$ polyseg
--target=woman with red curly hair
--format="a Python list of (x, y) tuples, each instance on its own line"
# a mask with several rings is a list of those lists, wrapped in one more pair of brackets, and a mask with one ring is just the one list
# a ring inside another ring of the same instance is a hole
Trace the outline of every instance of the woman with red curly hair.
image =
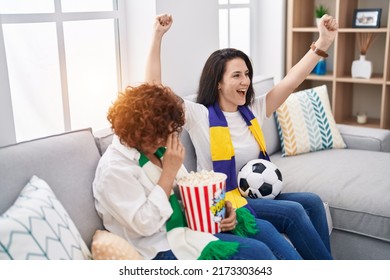
[[(276, 259), (270, 249), (262, 242), (222, 232), (214, 235), (208, 233), (194, 231), (188, 228), (182, 210), (173, 190), (177, 178), (187, 175), (183, 163), (185, 150), (178, 136), (184, 124), (184, 113), (181, 99), (174, 94), (170, 88), (159, 85), (143, 84), (136, 87), (127, 87), (124, 93), (120, 93), (117, 99), (109, 109), (107, 117), (115, 134), (113, 141), (101, 158), (97, 167), (93, 187), (96, 208), (107, 230), (129, 241), (145, 259)], [(226, 216), (220, 223), (222, 231), (232, 231), (236, 225), (236, 216), (229, 202), (226, 206)]]
[(151, 157), (150, 159), (155, 161), (161, 168), (161, 163), (154, 159), (153, 154), (158, 147), (164, 146), (168, 136), (174, 134), (178, 135), (181, 131), (184, 124), (184, 114), (180, 99), (167, 87), (143, 84), (137, 87), (127, 87), (125, 93), (121, 93), (109, 110), (107, 118), (111, 124), (112, 128), (122, 144), (133, 147)]

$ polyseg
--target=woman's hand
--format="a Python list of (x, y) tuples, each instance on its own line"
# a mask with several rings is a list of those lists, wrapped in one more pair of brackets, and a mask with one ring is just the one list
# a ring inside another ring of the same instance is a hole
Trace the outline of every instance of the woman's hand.
[(175, 132), (168, 136), (166, 147), (167, 148), (162, 159), (162, 172), (158, 184), (163, 188), (169, 198), (172, 189), (174, 180), (179, 170), (183, 163), (185, 155), (185, 149), (180, 140), (178, 134)]
[(166, 33), (170, 28), (173, 22), (173, 19), (171, 15), (167, 14), (163, 14), (156, 16), (154, 27), (155, 33), (158, 34), (162, 35)]
[(336, 20), (333, 17), (326, 14), (326, 15), (322, 16), (318, 27), (319, 33), (319, 38), (317, 42), (316, 41), (316, 45), (319, 49), (326, 50), (327, 50), (333, 42), (335, 38), (338, 28), (338, 24)]
[(154, 33), (152, 38), (152, 42), (151, 46), (147, 60), (145, 72), (145, 82), (153, 84), (162, 84), (161, 69), (161, 44), (163, 36), (170, 28), (173, 22), (172, 16), (167, 14), (162, 14), (157, 16), (156, 15), (154, 26)]
[(170, 170), (176, 175), (182, 164), (184, 160), (185, 153), (185, 149), (180, 140), (178, 134), (175, 132), (169, 135), (167, 140), (166, 147), (167, 148), (162, 161), (163, 169), (168, 169)]
[(231, 202), (226, 200), (225, 204), (226, 210), (226, 215), (224, 219), (222, 219), (220, 223), (221, 231), (230, 231), (235, 229), (237, 222), (236, 218), (236, 214), (235, 210), (232, 206)]

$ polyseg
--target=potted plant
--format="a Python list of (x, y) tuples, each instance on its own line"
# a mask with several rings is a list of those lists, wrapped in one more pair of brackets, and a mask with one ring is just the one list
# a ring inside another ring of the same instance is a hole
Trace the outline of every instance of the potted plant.
[(317, 27), (318, 25), (320, 20), (323, 15), (328, 14), (328, 8), (321, 4), (319, 5), (315, 8), (315, 13), (316, 21)]

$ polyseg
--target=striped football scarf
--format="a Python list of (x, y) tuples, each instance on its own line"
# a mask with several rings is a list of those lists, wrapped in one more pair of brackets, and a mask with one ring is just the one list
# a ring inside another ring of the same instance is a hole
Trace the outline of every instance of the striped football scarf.
[[(171, 250), (177, 259), (190, 260), (190, 259), (209, 260), (220, 260), (227, 259), (233, 255), (238, 251), (239, 243), (237, 242), (228, 242), (222, 241), (213, 235), (209, 233), (198, 231), (194, 231), (187, 227), (187, 222), (178, 200), (173, 191), (172, 191), (169, 199), (173, 212), (173, 213), (166, 223), (167, 237)], [(138, 163), (140, 165), (150, 180), (156, 185), (161, 175), (161, 168), (152, 163), (142, 152)], [(177, 174), (177, 178), (188, 175), (188, 173), (183, 164)], [(162, 158), (166, 149), (163, 147), (157, 150), (155, 154), (158, 158)]]
[[(249, 205), (247, 201), (241, 194), (238, 189), (234, 148), (232, 142), (227, 121), (217, 102), (213, 105), (208, 107), (209, 115), (210, 137), (210, 146), (211, 156), (213, 163), (213, 170), (216, 172), (221, 172), (227, 175), (226, 186), (226, 199), (230, 201), (236, 210), (238, 224), (235, 230), (235, 234), (246, 236), (254, 234), (258, 231), (255, 221), (255, 214)], [(238, 109), (241, 115), (245, 121), (260, 147), (260, 151), (259, 158), (270, 160), (266, 151), (266, 147), (264, 137), (256, 118), (247, 106), (239, 106)]]

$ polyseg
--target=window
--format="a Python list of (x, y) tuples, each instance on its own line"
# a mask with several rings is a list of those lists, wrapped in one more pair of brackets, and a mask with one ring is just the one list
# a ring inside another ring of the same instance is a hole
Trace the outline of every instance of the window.
[[(88, 127), (96, 130), (109, 126), (106, 117), (107, 109), (116, 96), (121, 87), (121, 57), (119, 45), (120, 39), (119, 21), (123, 20), (118, 8), (123, 0), (98, 0), (90, 1), (68, 0), (0, 0), (0, 63), (0, 79), (7, 82), (0, 84), (0, 118), (13, 120), (14, 142), (17, 142), (66, 131)], [(7, 110), (2, 110), (7, 106)]]
[(219, 47), (222, 48), (231, 47), (239, 49), (243, 51), (249, 55), (251, 54), (250, 45), (251, 45), (250, 38), (251, 33), (250, 22), (250, 0), (219, 0), (219, 40), (220, 44)]

